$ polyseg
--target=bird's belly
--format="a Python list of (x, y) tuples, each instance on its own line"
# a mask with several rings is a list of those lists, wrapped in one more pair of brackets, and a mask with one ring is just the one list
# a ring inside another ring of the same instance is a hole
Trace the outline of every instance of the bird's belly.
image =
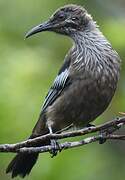
[(83, 127), (93, 120), (102, 113), (103, 113), (109, 104), (114, 94), (115, 90), (116, 89), (109, 87), (111, 86), (101, 86), (95, 81), (89, 82), (91, 81), (77, 80), (61, 94), (61, 96), (57, 99), (53, 105), (48, 108), (46, 115), (47, 115), (47, 119), (51, 121), (55, 129), (61, 129), (73, 123), (75, 126), (79, 126)]

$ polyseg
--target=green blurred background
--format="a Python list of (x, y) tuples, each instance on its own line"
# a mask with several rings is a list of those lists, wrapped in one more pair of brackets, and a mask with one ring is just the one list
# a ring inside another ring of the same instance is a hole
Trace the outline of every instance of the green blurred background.
[[(57, 8), (65, 4), (72, 3), (76, 3), (85, 6), (97, 21), (104, 34), (109, 40), (120, 55), (123, 61), (120, 83), (112, 103), (108, 109), (95, 123), (98, 124), (117, 116), (119, 111), (125, 111), (125, 28), (125, 0), (92, 0), (63, 0), (59, 1), (55, 0), (49, 1), (51, 0), (0, 0), (0, 143), (14, 143), (25, 139), (29, 136), (34, 125), (38, 117), (42, 103), (50, 85), (55, 77), (67, 51), (71, 46), (71, 41), (66, 37), (47, 32), (35, 36), (28, 40), (24, 41), (24, 34), (32, 27), (47, 19)], [(33, 169), (29, 177), (26, 177), (27, 180), (65, 180), (82, 180), (80, 179), (89, 180), (123, 180), (125, 176), (125, 142), (110, 142), (105, 143), (104, 145), (93, 144), (63, 152), (52, 160), (49, 153), (41, 154), (39, 159), (36, 165)], [(10, 176), (5, 174), (6, 166), (14, 155), (14, 154), (0, 153), (0, 180), (9, 180)]]

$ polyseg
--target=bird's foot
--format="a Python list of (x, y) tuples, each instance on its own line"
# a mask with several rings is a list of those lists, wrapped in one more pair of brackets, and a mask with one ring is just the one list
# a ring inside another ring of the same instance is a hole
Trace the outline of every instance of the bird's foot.
[(99, 134), (100, 138), (99, 139), (99, 144), (104, 144), (106, 141), (107, 140), (103, 137), (108, 134), (107, 133), (106, 131), (104, 132), (105, 131), (100, 131)]
[(103, 130), (99, 132), (100, 139), (99, 140), (99, 144), (102, 144), (106, 142), (106, 140), (105, 136), (109, 135), (118, 130), (119, 130), (120, 126), (120, 124), (118, 125), (116, 125), (112, 127), (110, 127), (107, 129)]
[[(99, 144), (102, 144), (106, 142), (106, 139), (103, 137), (108, 133), (105, 131), (100, 131), (99, 134), (100, 138), (99, 139)], [(88, 128), (91, 127), (95, 127), (95, 125), (91, 124), (87, 124), (86, 128), (87, 126)]]
[[(58, 150), (60, 153), (62, 149), (60, 146), (60, 145), (56, 139), (50, 139), (50, 143), (51, 147), (50, 153), (52, 158), (58, 154)], [(53, 133), (52, 128), (51, 126), (48, 127), (50, 134), (52, 134)]]
[(62, 148), (61, 149), (60, 145), (57, 140), (53, 139), (51, 141), (51, 151), (50, 149), (51, 158), (52, 158), (58, 154), (58, 152), (61, 152)]

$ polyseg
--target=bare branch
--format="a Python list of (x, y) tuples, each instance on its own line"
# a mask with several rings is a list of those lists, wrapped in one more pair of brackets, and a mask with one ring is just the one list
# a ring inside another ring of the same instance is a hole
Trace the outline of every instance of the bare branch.
[[(52, 150), (52, 146), (50, 145), (39, 147), (34, 147), (35, 145), (49, 139), (62, 139), (71, 137), (82, 136), (88, 134), (95, 133), (93, 132), (98, 132), (98, 133), (98, 135), (88, 137), (83, 139), (84, 140), (71, 142), (60, 143), (60, 148), (56, 149), (59, 150), (59, 149), (63, 150), (80, 146), (88, 144), (99, 141), (101, 137), (107, 140), (125, 140), (125, 135), (117, 135), (111, 134), (120, 128), (125, 125), (125, 117), (120, 117), (105, 123), (101, 125), (99, 125), (95, 127), (90, 127), (79, 130), (72, 131), (59, 134), (49, 134), (42, 136), (37, 137), (33, 139), (29, 139), (25, 141), (19, 142), (21, 143), (11, 144), (1, 144), (0, 147), (0, 152), (12, 152), (16, 153), (20, 152), (24, 153), (30, 153), (37, 152), (41, 153), (45, 152), (49, 152)], [(102, 132), (102, 134), (99, 133), (100, 132)]]

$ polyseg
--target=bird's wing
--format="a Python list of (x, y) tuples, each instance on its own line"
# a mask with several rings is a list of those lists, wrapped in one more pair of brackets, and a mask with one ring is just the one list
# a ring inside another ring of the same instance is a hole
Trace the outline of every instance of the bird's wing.
[(69, 69), (68, 71), (69, 62), (67, 63), (66, 61), (63, 66), (60, 70), (58, 75), (55, 79), (53, 84), (50, 89), (47, 95), (43, 104), (42, 111), (42, 112), (46, 110), (45, 109), (53, 103), (60, 94), (62, 91), (67, 85), (68, 83), (69, 85)]

